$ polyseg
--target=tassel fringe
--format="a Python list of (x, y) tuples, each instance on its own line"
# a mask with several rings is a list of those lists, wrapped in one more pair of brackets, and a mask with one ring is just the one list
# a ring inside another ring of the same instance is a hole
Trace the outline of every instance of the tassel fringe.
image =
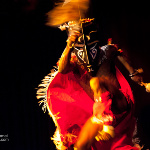
[(61, 150), (61, 148), (63, 144), (63, 142), (61, 140), (61, 136), (59, 128), (57, 121), (60, 118), (58, 117), (59, 111), (57, 114), (53, 114), (52, 111), (48, 105), (47, 98), (47, 91), (50, 84), (55, 77), (58, 73), (58, 68), (56, 67), (53, 68), (55, 69), (52, 69), (50, 73), (47, 76), (46, 75), (42, 81), (41, 79), (42, 83), (38, 85), (38, 89), (36, 94), (37, 94), (36, 98), (41, 100), (38, 102), (40, 107), (42, 104), (42, 109), (44, 113), (45, 113), (47, 109), (50, 116), (50, 118), (51, 116), (53, 120), (56, 127), (56, 130), (53, 136), (53, 138), (51, 138), (56, 146), (57, 149), (60, 150)]

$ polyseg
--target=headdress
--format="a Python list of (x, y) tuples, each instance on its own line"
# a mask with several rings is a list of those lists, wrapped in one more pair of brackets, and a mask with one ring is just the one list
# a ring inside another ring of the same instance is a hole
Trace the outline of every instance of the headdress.
[(89, 0), (66, 0), (63, 2), (58, 3), (58, 5), (49, 12), (47, 13), (48, 17), (48, 20), (47, 25), (52, 26), (58, 26), (66, 22), (71, 21), (77, 21), (81, 18), (84, 18), (89, 6)]

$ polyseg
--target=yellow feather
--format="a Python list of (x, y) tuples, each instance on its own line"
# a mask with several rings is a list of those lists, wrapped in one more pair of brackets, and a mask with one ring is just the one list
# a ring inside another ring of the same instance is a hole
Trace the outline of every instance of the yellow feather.
[(64, 4), (65, 3), (59, 3), (54, 9), (47, 13), (48, 16), (48, 20), (47, 25), (52, 26), (58, 26), (66, 22), (71, 21), (77, 21), (81, 18), (84, 18), (89, 6), (89, 0), (72, 0), (68, 2)]

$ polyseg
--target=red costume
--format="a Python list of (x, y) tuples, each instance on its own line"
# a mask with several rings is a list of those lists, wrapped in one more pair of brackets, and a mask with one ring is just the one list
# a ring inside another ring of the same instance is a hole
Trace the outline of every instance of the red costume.
[[(50, 74), (50, 76), (46, 76), (44, 80), (42, 85), (38, 85), (45, 88), (45, 89), (40, 88), (37, 93), (39, 93), (39, 98), (44, 98), (44, 100), (40, 103), (44, 102), (43, 109), (47, 107), (47, 108), (57, 127), (53, 140), (58, 150), (63, 145), (69, 147), (76, 142), (80, 130), (89, 117), (93, 116), (93, 107), (94, 101), (87, 94), (82, 87), (78, 81), (77, 77), (72, 71), (66, 74), (63, 74), (56, 72), (54, 74)], [(109, 115), (114, 119), (104, 122), (105, 123), (111, 125), (115, 128), (115, 137), (107, 141), (96, 141), (92, 144), (91, 149), (96, 150), (100, 149), (101, 150), (137, 150), (137, 148), (133, 147), (132, 140), (132, 135), (134, 130), (135, 124), (135, 120), (133, 112), (134, 108), (134, 101), (131, 89), (128, 83), (119, 70), (116, 67), (116, 76), (119, 82), (121, 89), (120, 89), (125, 96), (130, 107), (129, 110), (117, 115), (113, 114), (111, 110), (111, 96), (109, 92), (103, 93), (102, 98), (102, 102), (108, 105), (104, 111), (104, 118)], [(47, 95), (40, 95), (44, 90)], [(82, 76), (82, 80), (84, 80), (85, 76)]]

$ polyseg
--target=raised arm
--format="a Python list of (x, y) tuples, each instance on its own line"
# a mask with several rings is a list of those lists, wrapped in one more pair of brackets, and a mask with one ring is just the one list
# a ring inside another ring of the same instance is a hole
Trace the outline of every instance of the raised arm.
[(79, 35), (79, 33), (80, 32), (76, 31), (71, 35), (69, 36), (67, 40), (67, 44), (65, 49), (61, 56), (60, 61), (59, 59), (58, 71), (61, 73), (66, 73), (71, 70), (72, 67), (71, 66), (70, 61), (71, 57), (71, 53), (73, 49), (74, 44), (76, 40)]
[(66, 73), (69, 69), (71, 66), (70, 62), (71, 54), (72, 47), (68, 46), (70, 45), (68, 43), (67, 45), (61, 56), (60, 61), (59, 59), (58, 70), (60, 73)]
[(130, 76), (132, 80), (139, 84), (141, 84), (142, 81), (143, 83), (143, 79), (140, 73), (144, 72), (143, 71), (142, 69), (135, 70), (128, 62), (126, 58), (125, 57), (121, 55), (122, 56), (118, 55), (120, 56), (117, 56), (119, 61), (122, 63), (129, 72), (129, 76)]
[(135, 70), (134, 69), (131, 65), (128, 64), (130, 63), (128, 63), (126, 58), (125, 57), (121, 55), (121, 57), (119, 54), (118, 59), (125, 67), (128, 71), (130, 75), (131, 74), (134, 73)]

